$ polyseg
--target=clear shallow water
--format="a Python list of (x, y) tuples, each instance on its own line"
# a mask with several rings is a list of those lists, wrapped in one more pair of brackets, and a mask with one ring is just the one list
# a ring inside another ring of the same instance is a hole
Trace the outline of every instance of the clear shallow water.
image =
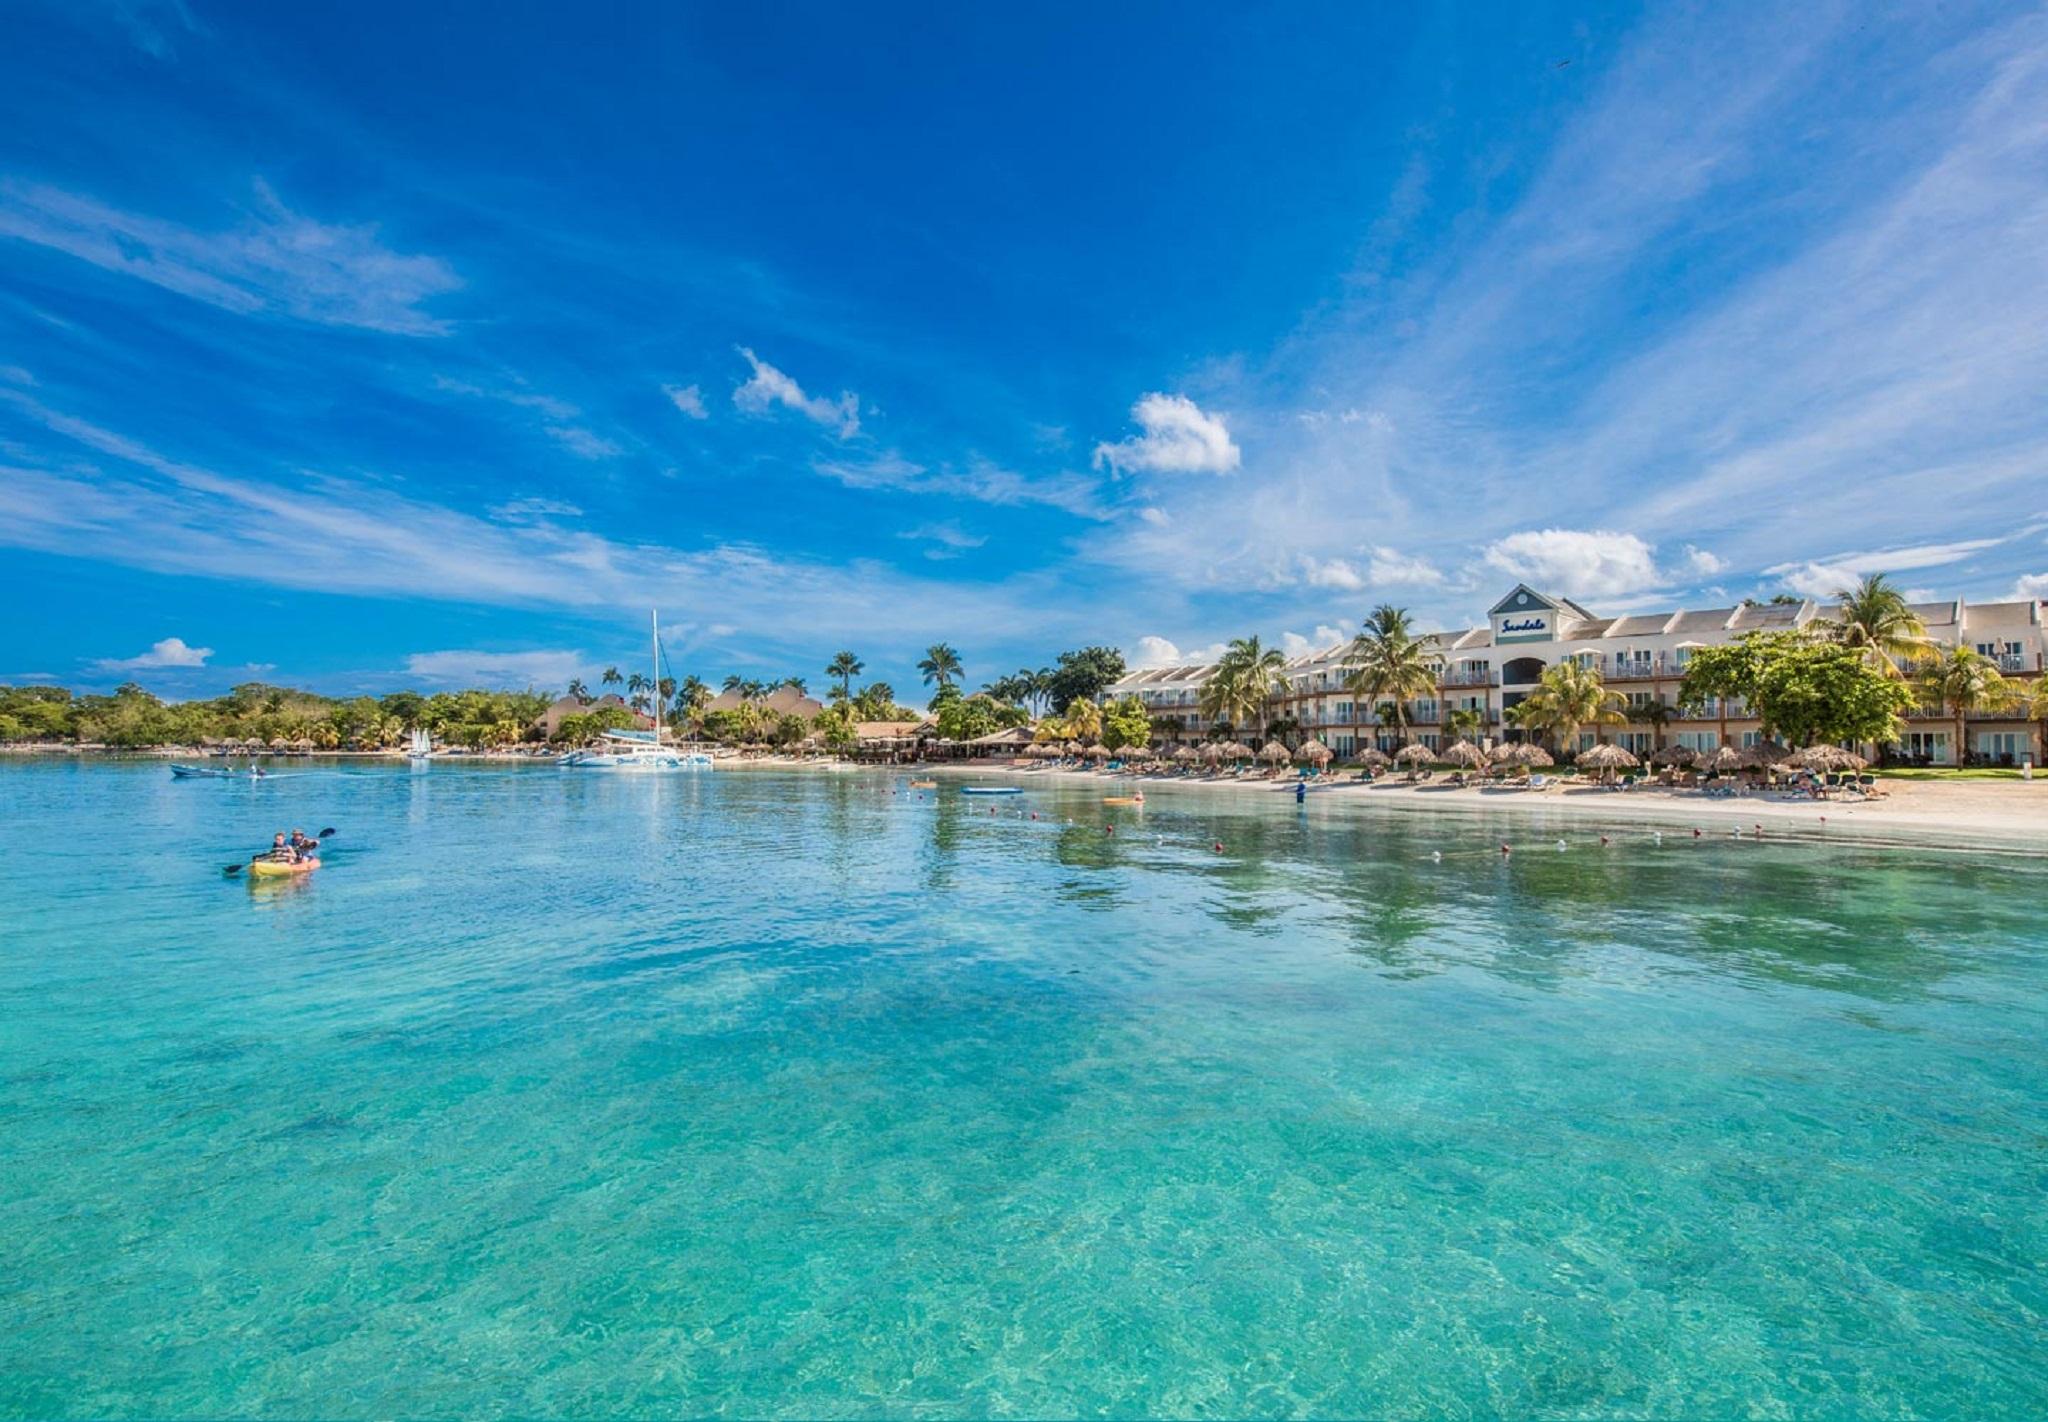
[[(2010, 1416), (2048, 1413), (2048, 939), (2039, 862), (1631, 835), (1602, 852), (1580, 828), (1563, 855), (1525, 824), (1505, 865), (1486, 822), (1161, 792), (1142, 813), (1041, 786), (1015, 804), (894, 795), (880, 774), (622, 778), (531, 769), (332, 770), (257, 786), (174, 782), (160, 765), (0, 764), (0, 1413), (11, 1415), (429, 1414)], [(310, 883), (251, 889), (217, 868), (289, 824), (343, 831)]]

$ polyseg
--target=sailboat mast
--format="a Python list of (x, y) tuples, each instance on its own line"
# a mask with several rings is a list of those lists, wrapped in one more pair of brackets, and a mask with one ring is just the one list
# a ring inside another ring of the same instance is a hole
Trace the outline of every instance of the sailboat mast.
[(657, 748), (662, 744), (663, 716), (662, 697), (660, 687), (660, 654), (658, 624), (658, 610), (650, 609), (653, 668), (653, 682), (651, 690), (651, 697), (654, 710), (654, 743)]

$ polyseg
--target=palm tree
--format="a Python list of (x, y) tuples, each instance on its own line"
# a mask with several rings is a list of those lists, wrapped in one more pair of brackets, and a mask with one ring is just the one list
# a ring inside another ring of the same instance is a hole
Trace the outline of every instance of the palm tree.
[(1266, 705), (1275, 692), (1284, 689), (1285, 655), (1277, 649), (1264, 647), (1257, 636), (1233, 640), (1203, 687), (1198, 704), (1201, 713), (1215, 720), (1229, 722), (1234, 728), (1256, 731), (1263, 725)]
[(1091, 742), (1099, 738), (1102, 730), (1102, 720), (1100, 708), (1095, 703), (1084, 698), (1079, 698), (1070, 703), (1063, 719), (1069, 738), (1086, 742)]
[(781, 682), (780, 686), (792, 689), (802, 696), (807, 696), (807, 679), (798, 675), (786, 676)]
[(2044, 691), (2042, 680), (2036, 680), (2033, 684), (2033, 693), (2028, 706), (2028, 718), (2036, 723), (2036, 748), (2035, 763), (2037, 767), (2048, 764), (2048, 691)]
[(839, 679), (841, 700), (851, 700), (850, 682), (852, 677), (864, 672), (864, 663), (851, 651), (842, 650), (836, 653), (826, 669), (826, 675)]
[(579, 704), (588, 705), (591, 699), (586, 685), (580, 678), (572, 680), (567, 686), (567, 695), (576, 700)]
[(1443, 715), (1442, 730), (1454, 740), (1462, 739), (1476, 742), (1484, 723), (1481, 713), (1473, 707), (1461, 707), (1450, 710)]
[(943, 642), (928, 648), (925, 658), (919, 662), (918, 667), (927, 685), (935, 683), (942, 687), (950, 685), (962, 672), (961, 662), (956, 650)]
[(650, 686), (649, 679), (641, 673), (635, 672), (627, 679), (628, 692), (636, 696), (649, 690)]
[(1529, 729), (1548, 730), (1556, 735), (1559, 749), (1571, 750), (1580, 730), (1587, 726), (1599, 727), (1626, 724), (1625, 696), (1605, 688), (1599, 671), (1591, 665), (1568, 659), (1545, 670), (1536, 689), (1512, 710), (1517, 724)]
[(1385, 603), (1373, 611), (1347, 651), (1346, 662), (1351, 669), (1346, 679), (1346, 688), (1368, 703), (1391, 702), (1396, 729), (1404, 733), (1408, 722), (1407, 702), (1434, 693), (1438, 687), (1439, 655), (1414, 634), (1407, 611)]
[(1834, 595), (1842, 602), (1836, 616), (1825, 620), (1822, 626), (1842, 644), (1861, 649), (1874, 667), (1897, 679), (1905, 676), (1899, 662), (1924, 658), (1931, 646), (1923, 622), (1913, 613), (1903, 593), (1882, 573), (1865, 576), (1854, 589), (1841, 589)]
[(745, 678), (735, 672), (726, 676), (721, 683), (722, 691), (728, 693), (740, 693), (744, 698), (744, 689), (748, 684)]
[(1651, 726), (1653, 735), (1653, 752), (1662, 749), (1664, 730), (1673, 716), (1675, 708), (1658, 697), (1653, 696), (1643, 702), (1631, 705), (1626, 712), (1630, 722)]
[(602, 674), (600, 679), (602, 684), (609, 687), (621, 684), (623, 679), (616, 666), (608, 666)]
[(1943, 656), (1921, 664), (1916, 675), (1917, 688), (1922, 699), (1950, 712), (1954, 719), (1954, 764), (1959, 767), (1965, 763), (1966, 717), (1971, 710), (1999, 710), (2011, 706), (2017, 698), (2017, 689), (2001, 675), (1993, 661), (1971, 648), (1959, 645)]

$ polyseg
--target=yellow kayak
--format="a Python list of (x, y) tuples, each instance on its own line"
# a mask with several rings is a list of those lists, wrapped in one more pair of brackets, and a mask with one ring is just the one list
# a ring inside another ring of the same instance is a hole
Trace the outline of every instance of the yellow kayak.
[(251, 861), (247, 869), (252, 877), (266, 878), (271, 877), (286, 877), (310, 872), (319, 868), (320, 862), (318, 858), (308, 858), (292, 863), (264, 860)]
[(1140, 795), (1130, 797), (1104, 797), (1102, 803), (1112, 805), (1120, 805), (1143, 804), (1144, 800)]
[(915, 790), (937, 789), (937, 782), (932, 780), (924, 781), (910, 781), (907, 787)]

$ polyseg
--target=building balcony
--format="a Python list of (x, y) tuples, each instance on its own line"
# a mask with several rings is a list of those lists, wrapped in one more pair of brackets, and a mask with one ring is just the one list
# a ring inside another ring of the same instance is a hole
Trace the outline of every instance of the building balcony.
[(1439, 673), (1439, 685), (1446, 687), (1491, 687), (1499, 685), (1498, 674), (1491, 670), (1466, 670), (1446, 668)]
[(1594, 663), (1603, 680), (1612, 682), (1672, 679), (1682, 676), (1683, 668), (1675, 660), (1659, 655), (1649, 658), (1608, 658)]

